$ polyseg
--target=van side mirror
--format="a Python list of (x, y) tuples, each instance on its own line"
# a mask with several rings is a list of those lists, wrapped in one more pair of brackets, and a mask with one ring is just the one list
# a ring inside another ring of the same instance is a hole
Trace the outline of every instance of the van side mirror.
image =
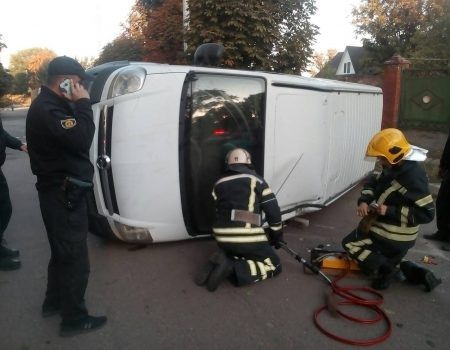
[(218, 66), (219, 63), (224, 53), (224, 49), (223, 45), (214, 43), (206, 43), (199, 46), (196, 50), (194, 54), (194, 65), (199, 66)]

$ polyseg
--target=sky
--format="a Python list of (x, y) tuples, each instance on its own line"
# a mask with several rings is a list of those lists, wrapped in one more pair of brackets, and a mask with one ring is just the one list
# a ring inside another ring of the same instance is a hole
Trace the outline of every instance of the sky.
[[(79, 0), (72, 2), (56, 0), (2, 0), (0, 7), (0, 27), (1, 41), (8, 46), (0, 52), (0, 61), (6, 69), (9, 65), (9, 56), (21, 50), (37, 47), (53, 50), (57, 55), (66, 55), (76, 58), (97, 57), (104, 46), (116, 38), (122, 31), (121, 25), (126, 22), (128, 15), (135, 0)], [(351, 24), (351, 11), (352, 5), (358, 4), (360, 0), (316, 0), (317, 14), (312, 18), (312, 22), (320, 27), (320, 35), (316, 36), (317, 41), (313, 48), (317, 51), (325, 52), (329, 49), (333, 48), (339, 51), (343, 51), (347, 45), (361, 46), (360, 40), (355, 39), (354, 28)]]

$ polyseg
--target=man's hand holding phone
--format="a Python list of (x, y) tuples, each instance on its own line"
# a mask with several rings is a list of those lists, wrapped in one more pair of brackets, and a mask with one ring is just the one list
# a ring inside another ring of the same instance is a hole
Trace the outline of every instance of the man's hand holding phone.
[(82, 98), (90, 98), (89, 94), (82, 84), (79, 83), (81, 82), (74, 83), (72, 79), (67, 78), (60, 84), (60, 88), (62, 92), (66, 98), (72, 101), (76, 101)]

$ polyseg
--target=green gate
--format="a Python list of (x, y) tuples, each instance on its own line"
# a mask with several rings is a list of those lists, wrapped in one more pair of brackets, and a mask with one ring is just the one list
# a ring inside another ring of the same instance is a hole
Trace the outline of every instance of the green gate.
[(447, 71), (404, 70), (402, 73), (401, 84), (401, 96), (399, 110), (399, 118), (398, 123), (400, 127), (407, 128), (414, 128), (439, 131), (448, 131), (450, 123), (450, 76)]

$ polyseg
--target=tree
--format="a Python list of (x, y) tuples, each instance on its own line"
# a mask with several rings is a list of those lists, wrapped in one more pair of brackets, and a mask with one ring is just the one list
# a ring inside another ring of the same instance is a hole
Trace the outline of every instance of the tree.
[(266, 1), (254, 0), (243, 1), (197, 0), (190, 0), (188, 4), (189, 14), (187, 21), (186, 40), (190, 56), (200, 44), (211, 42), (221, 43), (225, 47), (224, 62), (226, 66), (236, 68), (272, 70), (281, 72), (298, 73), (306, 68), (309, 57), (312, 53), (312, 43), (317, 32), (317, 27), (310, 23), (310, 18), (315, 12), (314, 0), (270, 0)]
[(1, 41), (2, 39), (2, 34), (0, 34), (0, 53), (2, 49), (7, 48), (6, 44), (5, 44)]
[(354, 8), (352, 12), (353, 18), (353, 22), (356, 26), (356, 33), (364, 37), (363, 42), (363, 46), (367, 49), (370, 59), (364, 64), (382, 65), (384, 61), (390, 58), (394, 53), (398, 53), (406, 57), (414, 53), (417, 48), (417, 43), (414, 39), (420, 33), (425, 33), (435, 27), (436, 19), (443, 17), (444, 13), (443, 4), (449, 0), (419, 0), (415, 1), (407, 0), (363, 0), (360, 6)]
[[(425, 58), (436, 59), (435, 65), (438, 67), (443, 67), (443, 62), (449, 69), (450, 67), (450, 1), (446, 0), (443, 4), (443, 15), (435, 19), (434, 25), (430, 27), (418, 32), (414, 35), (412, 40), (415, 46), (415, 50), (411, 55), (412, 58), (421, 59)], [(431, 60), (421, 61), (429, 66), (434, 62)]]
[[(15, 77), (21, 73), (25, 73), (28, 80), (28, 84), (31, 89), (36, 89), (42, 84), (46, 82), (46, 73), (48, 64), (56, 55), (53, 51), (45, 48), (30, 48), (28, 49), (22, 50), (11, 56), (10, 63), (10, 72)], [(19, 79), (23, 79), (23, 75), (21, 75)]]
[(146, 60), (159, 63), (185, 63), (185, 56), (183, 48), (183, 21), (182, 0), (165, 0), (164, 2), (160, 1), (153, 1), (150, 8), (147, 9), (146, 16), (147, 21), (146, 25), (142, 30), (145, 38), (144, 45), (144, 55)]
[(0, 97), (1, 97), (7, 93), (11, 91), (10, 90), (12, 86), (12, 77), (4, 68), (1, 62), (0, 63)]
[[(8, 92), (12, 85), (12, 77), (4, 68), (1, 62), (0, 63), (0, 97), (1, 97)], [(0, 53), (2, 49), (8, 47), (2, 41), (1, 43), (2, 36), (0, 33)]]
[(124, 60), (135, 61), (142, 61), (144, 58), (144, 54), (143, 41), (133, 38), (125, 36), (121, 36), (104, 46), (99, 56), (93, 65), (97, 65), (109, 62), (116, 61)]
[[(331, 66), (329, 70), (327, 69), (330, 62), (337, 54), (337, 49), (328, 49), (326, 53), (322, 52), (314, 52), (309, 72), (314, 77), (317, 73), (321, 72), (321, 77), (329, 77), (330, 73), (335, 76), (336, 70), (332, 71)], [(327, 70), (326, 72), (323, 70)]]

